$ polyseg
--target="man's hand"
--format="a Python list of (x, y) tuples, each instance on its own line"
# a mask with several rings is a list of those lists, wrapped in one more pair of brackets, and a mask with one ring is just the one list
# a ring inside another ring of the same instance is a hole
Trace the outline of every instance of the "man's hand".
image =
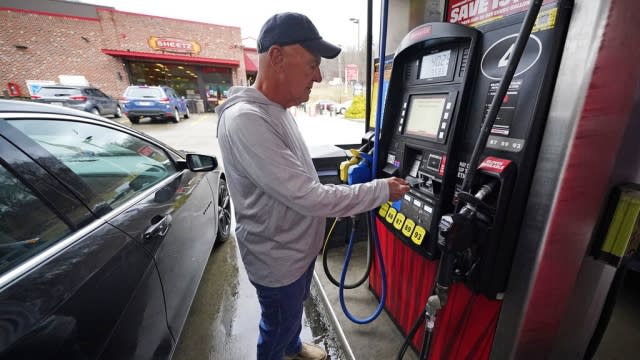
[(393, 201), (401, 199), (404, 194), (409, 191), (409, 183), (405, 180), (400, 178), (394, 177), (384, 179), (387, 183), (389, 187), (389, 201)]

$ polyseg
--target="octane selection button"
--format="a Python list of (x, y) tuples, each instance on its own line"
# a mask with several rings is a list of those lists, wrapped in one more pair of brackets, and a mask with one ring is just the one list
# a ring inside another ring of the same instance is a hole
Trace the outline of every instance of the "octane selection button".
[(398, 213), (395, 218), (393, 225), (395, 229), (399, 230), (403, 228), (402, 227), (406, 218), (406, 216), (402, 213)]
[(421, 245), (423, 241), (426, 234), (426, 229), (421, 226), (416, 226), (415, 230), (412, 235), (411, 238), (412, 242), (417, 245)]

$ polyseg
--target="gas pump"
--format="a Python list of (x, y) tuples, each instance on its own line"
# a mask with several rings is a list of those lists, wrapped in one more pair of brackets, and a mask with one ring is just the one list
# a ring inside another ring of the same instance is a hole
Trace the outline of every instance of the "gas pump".
[[(381, 132), (377, 177), (400, 176), (412, 183), (412, 188), (402, 201), (384, 204), (376, 213), (386, 267), (405, 270), (389, 282), (390, 286), (386, 308), (393, 319), (418, 349), (415, 328), (408, 330), (412, 319), (426, 320), (428, 329), (456, 318), (456, 326), (446, 326), (434, 335), (434, 358), (446, 358), (454, 343), (457, 351), (482, 358), (488, 355), (508, 277), (544, 127), (558, 64), (573, 2), (533, 0), (531, 17), (526, 17), (521, 5), (494, 9), (499, 16), (483, 20), (473, 27), (450, 23), (428, 23), (415, 28), (404, 37), (395, 55)], [(449, 3), (450, 21), (460, 20), (461, 8), (469, 5), (464, 0)], [(472, 316), (477, 320), (487, 319), (482, 327), (459, 328)], [(374, 294), (380, 290), (373, 265), (371, 284)], [(429, 353), (431, 334), (430, 329), (421, 353)], [(525, 34), (522, 42), (516, 42), (520, 33)], [(438, 322), (434, 314), (442, 309)], [(452, 306), (441, 308), (448, 301)]]
[(411, 185), (411, 191), (397, 204), (385, 205), (380, 209), (379, 216), (401, 240), (429, 259), (434, 259), (438, 256), (437, 241), (438, 221), (442, 213), (453, 210), (452, 199), (457, 172), (456, 159), (450, 156), (460, 141), (470, 95), (470, 87), (477, 61), (477, 47), (479, 32), (475, 29), (461, 25), (446, 23), (433, 23), (420, 26), (407, 35), (399, 47), (394, 62), (392, 77), (389, 87), (399, 96), (395, 97), (390, 94), (385, 111), (380, 148), (379, 164), (380, 176), (399, 176), (408, 180)]

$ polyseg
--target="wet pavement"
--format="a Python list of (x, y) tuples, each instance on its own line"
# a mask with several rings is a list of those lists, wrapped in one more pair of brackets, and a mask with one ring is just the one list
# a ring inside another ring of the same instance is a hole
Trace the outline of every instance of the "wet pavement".
[[(235, 239), (216, 245), (210, 258), (178, 343), (173, 359), (178, 360), (209, 359), (255, 359), (256, 341), (258, 336), (259, 306), (254, 288), (250, 283), (242, 266)], [(331, 324), (322, 310), (321, 300), (318, 295), (317, 289), (313, 289), (311, 298), (305, 304), (301, 340), (323, 346), (329, 355), (329, 359), (345, 359), (341, 347), (331, 328)]]

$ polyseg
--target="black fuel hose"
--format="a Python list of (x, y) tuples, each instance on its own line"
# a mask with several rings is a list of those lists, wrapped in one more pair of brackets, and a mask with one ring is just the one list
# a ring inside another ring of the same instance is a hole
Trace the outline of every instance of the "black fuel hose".
[[(366, 215), (367, 227), (367, 263), (366, 270), (360, 279), (351, 284), (344, 284), (344, 289), (353, 289), (360, 286), (368, 279), (373, 260), (373, 255), (371, 239), (369, 235), (369, 217)], [(332, 275), (328, 265), (328, 250), (327, 245), (338, 219), (336, 217), (328, 233), (323, 246), (322, 257), (323, 268), (327, 277), (331, 283), (338, 287), (340, 286), (339, 281)], [(357, 221), (352, 220), (353, 222), (351, 231), (355, 232), (357, 229)]]
[(412, 338), (416, 335), (415, 334), (421, 325), (424, 321), (426, 317), (426, 313), (423, 311), (421, 311), (420, 315), (416, 320), (416, 321), (405, 339), (405, 340), (398, 354), (397, 359), (398, 360), (402, 360), (408, 348)]

